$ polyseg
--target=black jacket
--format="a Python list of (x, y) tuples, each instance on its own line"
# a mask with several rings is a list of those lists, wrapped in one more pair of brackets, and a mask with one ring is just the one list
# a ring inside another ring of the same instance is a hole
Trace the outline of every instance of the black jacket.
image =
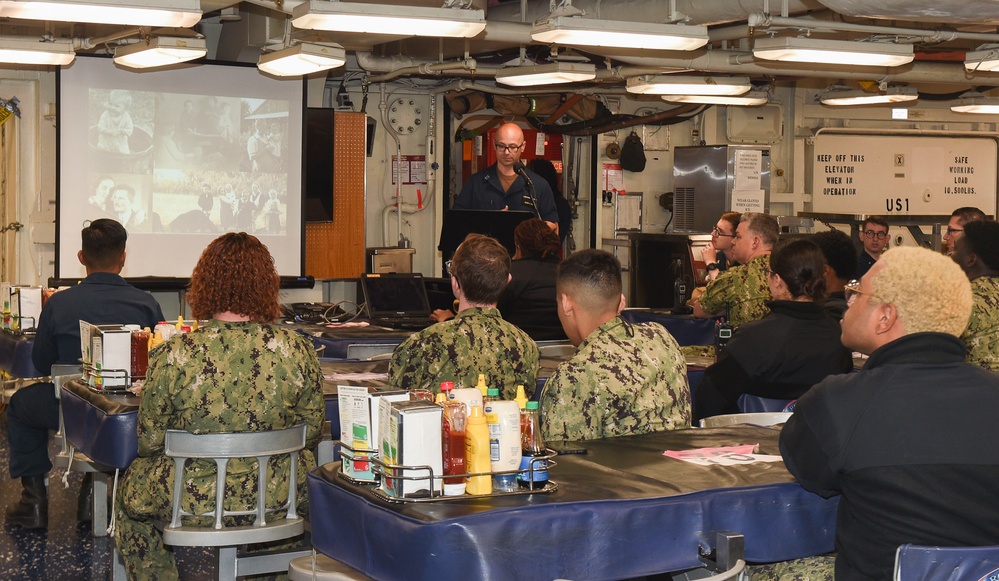
[(802, 397), (781, 433), (780, 446), (787, 467), (807, 489), (828, 497), (841, 493), (836, 526), (836, 581), (892, 579), (895, 550), (900, 544), (941, 545), (999, 545), (999, 375), (964, 361), (966, 347), (957, 337), (936, 333), (919, 333), (900, 338), (876, 350), (859, 373), (829, 377)]
[(840, 324), (825, 314), (821, 305), (812, 302), (768, 301), (770, 313), (761, 320), (743, 324), (736, 331), (719, 360), (708, 368), (694, 398), (696, 417), (702, 418), (720, 414), (737, 412), (736, 402), (743, 393), (778, 399), (795, 399), (829, 375), (850, 372), (853, 367), (851, 354), (840, 342)]
[(559, 262), (558, 258), (542, 259), (529, 258), (512, 261), (511, 268), (512, 279), (503, 292), (497, 305), (504, 319), (522, 329), (536, 341), (549, 340), (566, 340), (567, 338), (558, 316), (555, 290), (556, 272)]

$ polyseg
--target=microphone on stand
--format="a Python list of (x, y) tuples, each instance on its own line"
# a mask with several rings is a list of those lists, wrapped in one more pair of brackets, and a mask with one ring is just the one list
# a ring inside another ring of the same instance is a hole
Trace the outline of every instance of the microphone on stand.
[(538, 218), (543, 220), (540, 214), (534, 185), (527, 171), (524, 163), (518, 160), (512, 165), (515, 172), (522, 176), (525, 180), (527, 188), (529, 194)]

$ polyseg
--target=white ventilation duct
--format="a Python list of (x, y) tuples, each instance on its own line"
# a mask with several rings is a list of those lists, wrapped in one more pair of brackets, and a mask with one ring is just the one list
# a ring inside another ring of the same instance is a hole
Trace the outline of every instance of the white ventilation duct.
[(999, 3), (992, 0), (968, 0), (959, 2), (935, 0), (879, 0), (875, 2), (868, 0), (819, 0), (823, 5), (838, 13), (848, 16), (933, 23), (967, 23), (971, 25), (999, 25)]

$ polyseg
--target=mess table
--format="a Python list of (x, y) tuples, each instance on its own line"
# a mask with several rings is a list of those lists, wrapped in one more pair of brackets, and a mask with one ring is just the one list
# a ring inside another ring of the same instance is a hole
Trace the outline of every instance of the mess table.
[(713, 532), (730, 531), (744, 535), (746, 561), (771, 562), (825, 553), (833, 550), (837, 499), (824, 499), (801, 488), (780, 461), (702, 466), (663, 456), (664, 451), (758, 443), (761, 454), (778, 455), (779, 429), (743, 425), (711, 429), (691, 429), (582, 442), (587, 454), (558, 456), (548, 475), (558, 489), (548, 494), (458, 498), (436, 502), (393, 502), (374, 493), (371, 485), (353, 484), (340, 477), (337, 463), (323, 465), (308, 475), (313, 545), (317, 550), (378, 580), (449, 579), (572, 579), (576, 581), (626, 578), (699, 567), (699, 548), (710, 544)]
[[(137, 416), (140, 397), (127, 393), (95, 392), (81, 381), (70, 381), (62, 386), (61, 401), (65, 426), (65, 437), (78, 451), (110, 469), (126, 469), (137, 456)], [(387, 372), (388, 361), (349, 361), (321, 359), (321, 365), (325, 379), (323, 385), (327, 420), (331, 425), (331, 434), (340, 434), (340, 419), (337, 386), (343, 384), (377, 387), (388, 387), (387, 377), (369, 377), (363, 380), (335, 378), (360, 374), (383, 374)], [(543, 357), (539, 372), (539, 390), (544, 381), (565, 357)], [(687, 369), (692, 384), (697, 373), (703, 374), (703, 369), (692, 366)], [(99, 529), (100, 523), (95, 523), (95, 530)]]
[(15, 378), (30, 378), (44, 376), (35, 367), (32, 361), (31, 354), (33, 343), (33, 335), (27, 335), (15, 333), (8, 331), (0, 331), (0, 370)]
[[(136, 424), (140, 397), (127, 393), (96, 392), (80, 381), (71, 381), (64, 385), (62, 391), (62, 404), (67, 439), (80, 451), (95, 461), (113, 468), (125, 469), (137, 455)], [(321, 367), (325, 378), (323, 383), (327, 420), (333, 423), (333, 434), (339, 434), (339, 405), (337, 395), (337, 384), (359, 385), (371, 387), (388, 387), (387, 377), (371, 377), (361, 380), (347, 378), (352, 375), (363, 374), (387, 374), (388, 361), (348, 361), (321, 359)], [(565, 357), (544, 357), (539, 372), (539, 387)], [(691, 383), (698, 374), (703, 374), (703, 368), (691, 364), (687, 369)]]

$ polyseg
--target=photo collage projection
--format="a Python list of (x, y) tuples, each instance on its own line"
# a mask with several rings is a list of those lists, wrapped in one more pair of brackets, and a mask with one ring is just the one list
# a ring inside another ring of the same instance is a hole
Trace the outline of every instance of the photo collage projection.
[(283, 101), (177, 93), (158, 93), (135, 90), (90, 88), (89, 100), (88, 164), (91, 188), (88, 202), (94, 215), (118, 219), (130, 232), (211, 233), (242, 231), (257, 234), (284, 235), (288, 227), (287, 181), (288, 163), (288, 103)]

